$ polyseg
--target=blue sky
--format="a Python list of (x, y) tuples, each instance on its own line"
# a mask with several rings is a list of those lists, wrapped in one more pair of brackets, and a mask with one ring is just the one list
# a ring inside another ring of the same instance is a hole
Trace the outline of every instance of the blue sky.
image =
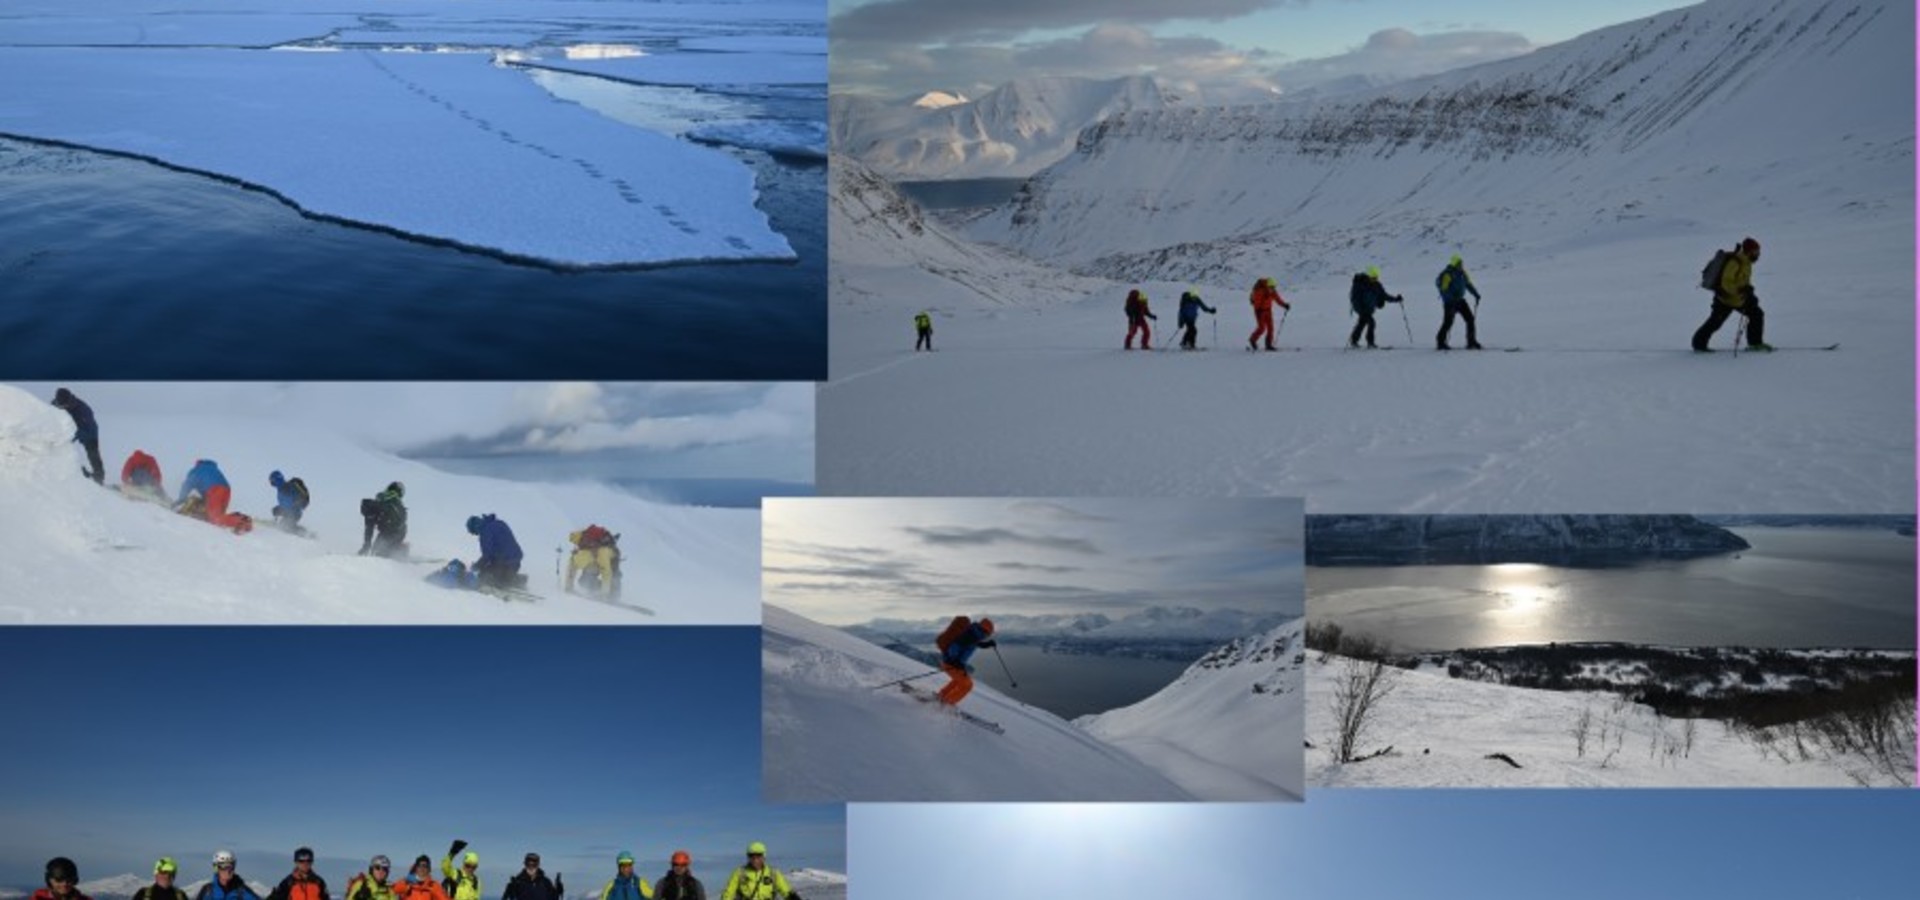
[(1101, 77), (1151, 73), (1168, 82), (1232, 95), (1249, 87), (1303, 88), (1328, 79), (1352, 74), (1419, 75), (1515, 55), (1599, 28), (1687, 5), (1676, 0), (1616, 0), (1598, 3), (1543, 3), (1520, 0), (1459, 0), (1443, 4), (1405, 0), (1192, 0), (1180, 4), (1149, 0), (979, 0), (959, 5), (942, 0), (828, 0), (834, 90), (893, 96), (941, 88), (975, 94), (1015, 76), (1066, 75)]
[(85, 382), (60, 384), (26, 382), (15, 385), (45, 399), (65, 385), (93, 407), (106, 435), (118, 414), (241, 415), (259, 419), (266, 428), (277, 418), (322, 425), (379, 449), (416, 457), (491, 457), (506, 466), (548, 465), (557, 480), (611, 475), (659, 478), (745, 478), (812, 483), (814, 439), (813, 383), (584, 382), (472, 383), (129, 383)]
[(1116, 619), (1152, 606), (1216, 609), (1295, 616), (1304, 614), (1303, 503), (1296, 499), (1063, 498), (1043, 499), (937, 498), (809, 498), (768, 500), (763, 508), (763, 599), (818, 621), (842, 626), (880, 619), (942, 620), (960, 611), (1042, 615), (1099, 612)]
[[(1920, 836), (1920, 794), (1913, 791), (1453, 791), (1321, 790), (1299, 805), (854, 805), (849, 810), (850, 853), (860, 896), (925, 900), (971, 900), (998, 885), (1021, 897), (1117, 897), (1171, 895), (1186, 897), (1412, 898), (1427, 900), (1618, 900), (1624, 897), (1871, 900), (1912, 894), (1911, 848)], [(954, 873), (929, 880), (929, 871)]]
[(651, 878), (676, 848), (694, 854), (696, 875), (724, 877), (750, 840), (767, 842), (775, 866), (844, 869), (843, 819), (839, 807), (763, 805), (760, 801), (759, 634), (755, 628), (306, 628), (1, 628), (0, 718), (14, 724), (0, 783), (0, 885), (38, 885), (44, 860), (62, 854), (78, 860), (83, 880), (148, 871), (159, 854), (182, 859), (184, 881), (202, 879), (215, 849), (234, 849), (243, 875), (278, 882), (298, 844), (315, 848), (320, 874), (339, 885), (372, 855), (440, 857), (456, 836), (472, 842), (492, 892), (532, 849), (577, 892), (603, 884), (620, 849), (633, 850)]

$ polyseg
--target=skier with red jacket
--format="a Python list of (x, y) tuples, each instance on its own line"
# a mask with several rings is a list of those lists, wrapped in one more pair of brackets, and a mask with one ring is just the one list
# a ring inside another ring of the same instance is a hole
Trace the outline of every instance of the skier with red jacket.
[(77, 866), (71, 859), (64, 857), (56, 857), (47, 862), (44, 875), (45, 887), (34, 891), (33, 900), (91, 900), (77, 889), (78, 879)]
[(1270, 351), (1278, 350), (1274, 343), (1276, 333), (1271, 309), (1277, 304), (1284, 309), (1290, 310), (1290, 306), (1279, 293), (1274, 279), (1269, 276), (1258, 280), (1250, 293), (1249, 301), (1253, 308), (1257, 326), (1248, 339), (1248, 350), (1258, 349), (1257, 340), (1264, 335), (1265, 339), (1264, 349)]

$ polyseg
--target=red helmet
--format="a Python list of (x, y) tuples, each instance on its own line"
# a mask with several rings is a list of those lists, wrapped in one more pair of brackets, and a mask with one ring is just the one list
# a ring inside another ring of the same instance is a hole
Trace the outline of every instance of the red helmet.
[(1741, 249), (1745, 251), (1749, 256), (1757, 256), (1761, 249), (1759, 242), (1755, 238), (1747, 237), (1741, 242)]
[(675, 866), (690, 865), (690, 856), (685, 850), (676, 850), (672, 855), (671, 860), (671, 864)]
[(979, 620), (979, 624), (983, 632), (988, 635), (992, 635), (996, 629), (991, 619), (987, 618), (983, 618)]

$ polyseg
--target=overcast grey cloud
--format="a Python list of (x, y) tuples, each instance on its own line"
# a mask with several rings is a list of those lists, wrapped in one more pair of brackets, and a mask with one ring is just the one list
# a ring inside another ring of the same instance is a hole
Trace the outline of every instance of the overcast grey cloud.
[(1523, 34), (1498, 31), (1455, 31), (1421, 34), (1402, 28), (1388, 28), (1373, 33), (1364, 45), (1340, 55), (1281, 64), (1266, 71), (1271, 80), (1286, 90), (1296, 90), (1352, 76), (1368, 76), (1398, 79), (1419, 77), (1486, 62), (1522, 55), (1536, 48)]
[(902, 530), (916, 536), (924, 543), (934, 545), (961, 546), (1020, 545), (1096, 555), (1101, 551), (1086, 539), (1022, 533), (1003, 528), (970, 528), (955, 526), (918, 527), (909, 525)]
[(1186, 0), (1177, 4), (1161, 0), (887, 0), (854, 8), (829, 19), (829, 33), (834, 40), (900, 43), (1006, 40), (1034, 30), (1069, 28), (1104, 22), (1144, 24), (1178, 20), (1220, 21), (1284, 5), (1304, 5), (1302, 0)]
[(987, 605), (1009, 613), (1056, 614), (1102, 613), (1118, 618), (1156, 605), (1300, 614), (1304, 600), (1303, 513), (1299, 500), (1071, 499), (781, 498), (769, 500), (763, 509), (764, 600), (826, 623), (849, 624), (890, 618), (919, 621)]

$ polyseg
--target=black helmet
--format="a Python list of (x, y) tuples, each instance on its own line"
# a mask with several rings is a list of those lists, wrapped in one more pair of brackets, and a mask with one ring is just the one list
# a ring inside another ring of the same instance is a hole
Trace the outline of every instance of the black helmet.
[(72, 403), (76, 397), (66, 388), (60, 387), (56, 392), (52, 401), (53, 405), (62, 406)]
[(404, 496), (405, 492), (405, 487), (403, 483), (399, 481), (394, 481), (387, 486), (387, 490), (392, 492), (399, 496)]
[(49, 885), (55, 880), (61, 880), (71, 884), (77, 883), (78, 879), (77, 866), (72, 860), (66, 857), (55, 857), (47, 862), (45, 870), (45, 880)]

